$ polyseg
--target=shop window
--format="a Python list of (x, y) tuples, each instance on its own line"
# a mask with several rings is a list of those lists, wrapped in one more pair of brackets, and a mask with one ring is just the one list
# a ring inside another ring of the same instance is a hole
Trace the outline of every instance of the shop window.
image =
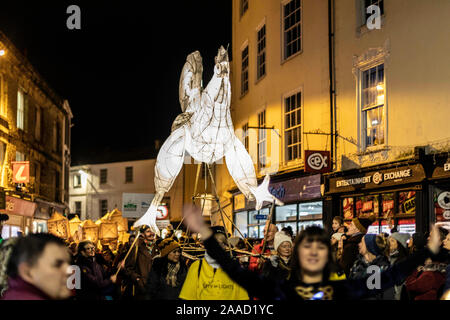
[(392, 217), (395, 209), (395, 202), (394, 197), (395, 199), (395, 194), (393, 193), (387, 193), (382, 195), (382, 217), (385, 219), (389, 217)]
[(299, 204), (299, 211), (298, 232), (300, 232), (309, 226), (314, 226), (312, 225), (323, 227), (322, 217), (323, 207), (322, 200), (317, 202), (303, 203)]
[(416, 196), (416, 192), (414, 191), (408, 191), (404, 192), (399, 192), (398, 201), (398, 213), (401, 214), (415, 215), (416, 209), (416, 201), (415, 203)]
[[(248, 226), (247, 222), (248, 216), (248, 212), (246, 211), (242, 211), (244, 212), (239, 212), (235, 214), (234, 224), (244, 236), (244, 237), (248, 237)], [(234, 236), (242, 237), (242, 236), (235, 228), (234, 232)]]
[(361, 218), (367, 218), (370, 216), (376, 215), (374, 216), (378, 218), (379, 212), (379, 208), (378, 195), (369, 195), (367, 196), (358, 197), (357, 196), (355, 205), (356, 213), (356, 217)]
[(445, 190), (438, 188), (434, 188), (433, 193), (433, 198), (435, 218), (435, 222), (439, 222), (450, 221), (450, 193), (449, 189)]
[(349, 220), (354, 218), (354, 202), (352, 197), (348, 197), (350, 198), (344, 198), (342, 202), (342, 207), (343, 215), (344, 219), (348, 219)]
[(264, 208), (258, 211), (254, 210), (255, 211), (249, 211), (248, 216), (249, 214), (248, 222), (249, 220), (249, 237), (252, 238), (258, 238), (262, 239), (264, 236), (264, 227), (266, 223), (270, 213), (270, 209), (268, 208)]

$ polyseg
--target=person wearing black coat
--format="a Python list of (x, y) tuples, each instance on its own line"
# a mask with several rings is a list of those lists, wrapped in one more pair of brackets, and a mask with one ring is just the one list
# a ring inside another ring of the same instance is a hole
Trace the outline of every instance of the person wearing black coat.
[(205, 223), (201, 214), (201, 210), (193, 206), (186, 206), (183, 213), (184, 217), (184, 223), (194, 232), (200, 232), (208, 253), (216, 260), (231, 279), (247, 290), (248, 294), (262, 300), (342, 300), (367, 298), (378, 294), (400, 282), (429, 256), (436, 255), (439, 251), (439, 244), (435, 236), (431, 237), (427, 247), (397, 264), (380, 273), (378, 284), (374, 287), (368, 285), (368, 278), (346, 280), (330, 281), (330, 275), (332, 271), (332, 261), (330, 241), (327, 232), (318, 226), (309, 226), (299, 234), (295, 241), (293, 252), (290, 276), (286, 281), (276, 281), (263, 277), (256, 273), (242, 268), (238, 262), (232, 260), (220, 246), (213, 236), (213, 232)]
[(358, 218), (354, 218), (351, 223), (346, 234), (346, 236), (342, 236), (339, 244), (338, 255), (337, 253), (338, 259), (337, 260), (340, 268), (344, 271), (348, 278), (351, 269), (358, 257), (359, 253), (359, 244), (364, 236), (367, 232), (368, 228), (374, 221), (374, 217), (370, 217), (369, 219)]
[(84, 241), (79, 243), (78, 248), (78, 252), (79, 254), (76, 263), (81, 272), (81, 288), (76, 290), (76, 300), (105, 300), (103, 293), (113, 286), (116, 281), (116, 276), (114, 275), (108, 277), (104, 272), (104, 268), (95, 260), (95, 245), (90, 241)]
[(186, 277), (187, 273), (187, 268), (185, 259), (181, 255), (181, 249), (179, 243), (175, 240), (171, 238), (167, 238), (162, 241), (159, 246), (160, 252), (160, 256), (155, 258), (153, 262), (152, 268), (147, 281), (147, 299), (154, 300), (177, 300)]

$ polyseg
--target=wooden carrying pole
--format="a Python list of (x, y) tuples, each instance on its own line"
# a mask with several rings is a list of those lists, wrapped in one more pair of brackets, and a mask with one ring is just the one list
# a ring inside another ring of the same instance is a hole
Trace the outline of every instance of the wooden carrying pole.
[(119, 267), (116, 273), (115, 274), (116, 277), (121, 269), (122, 265), (123, 264), (125, 264), (125, 262), (131, 251), (135, 245), (137, 241), (138, 240), (140, 235), (140, 231), (139, 231), (136, 236), (136, 237), (127, 253), (123, 261), (122, 261), (123, 263), (120, 263)]

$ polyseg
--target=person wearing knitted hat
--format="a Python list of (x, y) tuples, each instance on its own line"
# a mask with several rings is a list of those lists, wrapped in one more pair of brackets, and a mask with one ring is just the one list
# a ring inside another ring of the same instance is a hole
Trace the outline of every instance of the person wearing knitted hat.
[[(397, 264), (406, 259), (409, 255), (409, 249), (408, 247), (411, 236), (406, 233), (393, 232), (388, 238), (388, 258), (391, 266)], [(392, 294), (392, 300), (401, 300), (406, 299), (405, 295), (402, 296), (402, 291), (404, 294), (403, 286), (404, 288), (404, 282), (393, 287)]]
[(159, 243), (160, 256), (154, 259), (153, 264), (147, 283), (147, 299), (154, 300), (177, 300), (179, 295), (187, 274), (187, 268), (185, 259), (182, 257), (180, 244), (175, 238), (167, 238)]
[(368, 227), (376, 220), (375, 216), (371, 216), (368, 218), (353, 218), (351, 223), (348, 228), (346, 235), (341, 237), (338, 247), (338, 264), (340, 268), (344, 271), (347, 277), (348, 277), (351, 268), (357, 259), (359, 250), (358, 247), (363, 237), (367, 233)]
[(274, 247), (276, 254), (271, 256), (270, 259), (265, 262), (262, 269), (262, 275), (268, 278), (276, 280), (284, 280), (288, 277), (290, 270), (289, 264), (292, 253), (292, 238), (284, 232), (280, 231), (275, 234), (274, 241)]
[[(349, 279), (362, 279), (374, 273), (369, 271), (371, 266), (378, 266), (380, 271), (386, 270), (390, 265), (388, 260), (384, 253), (387, 247), (387, 243), (384, 237), (380, 235), (370, 234), (363, 235), (363, 237), (359, 245), (359, 254), (360, 254), (352, 267), (349, 275)], [(380, 294), (373, 297), (377, 300), (386, 299), (393, 295), (388, 291)]]

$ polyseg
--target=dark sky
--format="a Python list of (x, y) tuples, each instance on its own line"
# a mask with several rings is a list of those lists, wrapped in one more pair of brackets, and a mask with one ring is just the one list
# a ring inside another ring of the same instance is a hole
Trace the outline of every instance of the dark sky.
[[(202, 53), (204, 68), (203, 78), (205, 86), (212, 75), (214, 57), (219, 46), (229, 44), (231, 57), (231, 0), (135, 1), (93, 1), (16, 1), (0, 1), (0, 28), (23, 53), (26, 49), (28, 59), (59, 95), (68, 100), (74, 115), (72, 133), (72, 163), (91, 162), (107, 153), (112, 159), (117, 155), (152, 148), (154, 139), (165, 140), (169, 134), (172, 122), (181, 111), (178, 99), (179, 77), (187, 55), (197, 49)], [(70, 30), (66, 28), (67, 6), (77, 4), (81, 9), (81, 30)]]

